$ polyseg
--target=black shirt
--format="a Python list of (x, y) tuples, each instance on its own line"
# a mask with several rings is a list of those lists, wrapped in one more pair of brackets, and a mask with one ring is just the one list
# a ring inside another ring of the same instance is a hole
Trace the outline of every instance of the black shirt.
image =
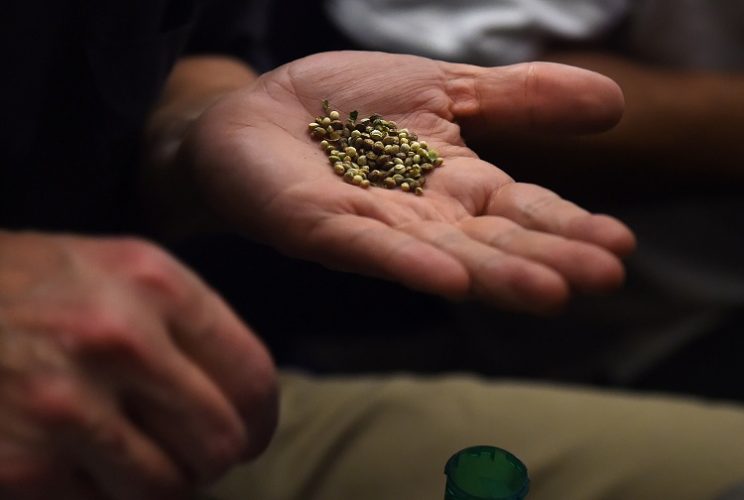
[(252, 32), (250, 23), (253, 4), (245, 0), (69, 0), (12, 0), (3, 3), (0, 19), (0, 60), (3, 67), (0, 85), (0, 227), (109, 232), (128, 229), (127, 217), (139, 154), (139, 139), (146, 115), (154, 103), (174, 62), (182, 53), (209, 52), (249, 57)]

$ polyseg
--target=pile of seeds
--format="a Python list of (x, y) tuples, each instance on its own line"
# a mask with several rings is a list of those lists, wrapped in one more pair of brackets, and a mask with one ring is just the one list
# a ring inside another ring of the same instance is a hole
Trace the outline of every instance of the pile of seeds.
[(321, 148), (328, 154), (330, 162), (335, 172), (347, 182), (365, 188), (371, 186), (384, 187), (390, 189), (398, 187), (404, 191), (422, 195), (426, 180), (425, 175), (443, 164), (443, 160), (423, 141), (418, 141), (417, 135), (404, 128), (398, 129), (397, 124), (376, 114), (358, 121), (358, 112), (351, 112), (347, 121), (342, 121), (340, 113), (330, 109), (328, 101), (323, 101), (324, 116), (318, 116), (308, 127), (312, 136), (320, 141)]

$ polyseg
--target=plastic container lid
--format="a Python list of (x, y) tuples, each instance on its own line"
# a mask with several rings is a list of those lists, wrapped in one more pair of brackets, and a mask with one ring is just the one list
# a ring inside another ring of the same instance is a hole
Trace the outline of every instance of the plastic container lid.
[(491, 446), (474, 446), (462, 450), (455, 454), (448, 460), (444, 471), (447, 476), (445, 495), (445, 500), (520, 500), (526, 497), (529, 490), (529, 480), (526, 467), (517, 457), (505, 450)]

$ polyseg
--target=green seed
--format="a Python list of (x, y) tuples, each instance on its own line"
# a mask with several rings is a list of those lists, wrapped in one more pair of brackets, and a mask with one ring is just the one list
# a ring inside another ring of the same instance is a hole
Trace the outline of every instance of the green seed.
[(340, 118), (340, 114), (338, 111), (334, 110), (329, 113), (329, 116), (331, 120), (339, 120)]

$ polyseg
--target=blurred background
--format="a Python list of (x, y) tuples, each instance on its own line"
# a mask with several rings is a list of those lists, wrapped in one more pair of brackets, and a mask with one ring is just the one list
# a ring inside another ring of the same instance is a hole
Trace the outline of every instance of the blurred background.
[(588, 209), (617, 216), (635, 230), (639, 240), (638, 252), (627, 261), (627, 283), (624, 289), (607, 297), (577, 297), (559, 317), (539, 318), (509, 313), (478, 303), (453, 303), (377, 280), (330, 271), (319, 266), (283, 257), (274, 251), (234, 236), (214, 235), (178, 244), (172, 249), (217, 287), (268, 343), (280, 364), (324, 373), (472, 371), (495, 376), (546, 379), (614, 387), (690, 393), (712, 397), (744, 400), (744, 129), (744, 2), (733, 0), (328, 0), (324, 2), (257, 0), (250, 19), (254, 41), (253, 63), (261, 72), (314, 52), (343, 49), (383, 50), (489, 66), (536, 60), (560, 61), (596, 70), (614, 78), (626, 92), (627, 114), (615, 131), (590, 137), (483, 137), (467, 142), (479, 154), (520, 181), (540, 183)]

